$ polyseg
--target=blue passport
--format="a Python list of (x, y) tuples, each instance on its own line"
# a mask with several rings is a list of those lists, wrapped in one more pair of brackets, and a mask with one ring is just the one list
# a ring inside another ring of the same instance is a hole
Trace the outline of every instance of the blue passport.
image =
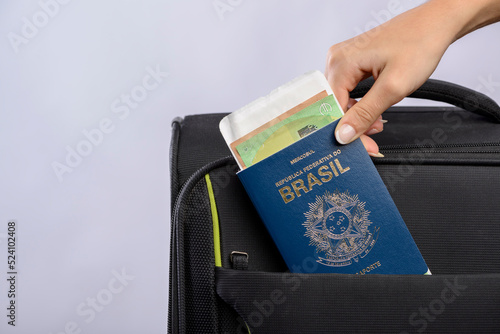
[(239, 172), (238, 176), (272, 237), (291, 272), (314, 273), (386, 274), (428, 274), (428, 268), (379, 174), (359, 139), (348, 145), (339, 145), (333, 136), (337, 121), (312, 133), (282, 150)]

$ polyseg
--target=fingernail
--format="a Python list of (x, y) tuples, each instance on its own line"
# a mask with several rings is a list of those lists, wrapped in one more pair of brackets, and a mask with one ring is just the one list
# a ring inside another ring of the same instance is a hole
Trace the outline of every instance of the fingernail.
[(380, 122), (385, 124), (386, 123), (389, 121), (382, 119), (381, 118)]
[(371, 135), (381, 132), (377, 129), (373, 128), (366, 132), (366, 135)]
[(379, 158), (383, 158), (385, 156), (379, 152), (377, 153), (368, 152), (369, 155), (373, 157)]
[(337, 141), (341, 144), (346, 144), (350, 142), (352, 140), (356, 133), (353, 127), (347, 124), (343, 124), (340, 128), (335, 134)]

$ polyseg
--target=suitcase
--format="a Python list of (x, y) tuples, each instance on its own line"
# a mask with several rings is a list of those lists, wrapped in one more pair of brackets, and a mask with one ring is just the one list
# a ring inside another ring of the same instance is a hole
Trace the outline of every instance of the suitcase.
[[(435, 80), (429, 80), (410, 97), (449, 102), (454, 107), (392, 107), (382, 115), (388, 121), (383, 132), (373, 136), (385, 157), (373, 160), (433, 275), (378, 275), (310, 274), (311, 263), (304, 263), (299, 272), (290, 273), (236, 176), (237, 167), (218, 129), (218, 123), (226, 114), (193, 115), (173, 120), (170, 152), (172, 205), (168, 333), (497, 333), (500, 329), (500, 107), (485, 95), (454, 84)], [(350, 95), (360, 98), (374, 82), (366, 79)]]

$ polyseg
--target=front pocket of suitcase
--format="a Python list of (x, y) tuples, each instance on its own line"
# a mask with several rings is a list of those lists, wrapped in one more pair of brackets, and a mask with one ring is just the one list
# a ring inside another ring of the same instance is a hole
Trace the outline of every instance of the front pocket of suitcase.
[(500, 328), (500, 274), (466, 275), (374, 275), (316, 274), (253, 272), (216, 268), (216, 287), (218, 295), (239, 314), (239, 332), (244, 333), (247, 325), (251, 333), (420, 333), (424, 332), (437, 333), (455, 333), (498, 332)]

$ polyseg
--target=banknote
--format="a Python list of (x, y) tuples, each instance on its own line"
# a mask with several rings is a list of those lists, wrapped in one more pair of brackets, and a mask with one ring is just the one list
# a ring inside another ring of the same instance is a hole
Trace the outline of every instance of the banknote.
[[(257, 99), (224, 117), (220, 122), (219, 127), (222, 135), (241, 169), (246, 168), (236, 148), (236, 146), (242, 143), (265, 129), (282, 121), (291, 115), (333, 93), (330, 85), (321, 71), (312, 71), (299, 76), (273, 90), (268, 94)], [(308, 129), (304, 129), (301, 133), (306, 133)]]
[[(277, 120), (273, 120), (239, 140), (231, 145), (237, 152), (240, 159), (240, 163), (246, 168), (258, 162), (303, 138), (313, 132), (331, 123), (344, 115), (333, 94), (327, 96), (303, 108), (297, 108), (280, 116)], [(326, 91), (321, 93), (326, 96)]]

